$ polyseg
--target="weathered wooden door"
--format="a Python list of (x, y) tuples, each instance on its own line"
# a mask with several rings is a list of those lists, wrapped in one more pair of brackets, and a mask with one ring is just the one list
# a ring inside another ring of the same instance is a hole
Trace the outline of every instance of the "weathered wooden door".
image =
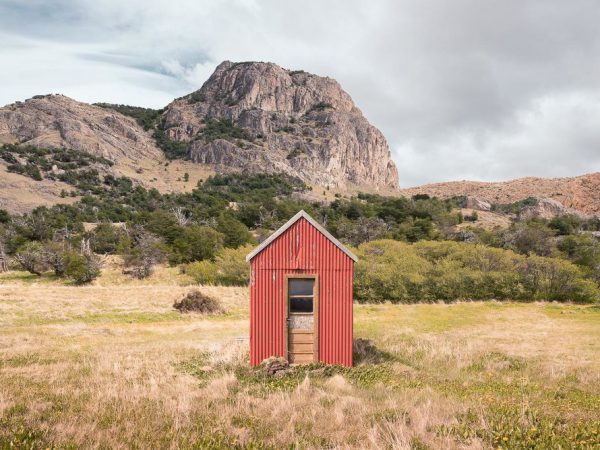
[(288, 361), (293, 364), (306, 364), (318, 361), (318, 278), (314, 275), (288, 275), (286, 282), (287, 312), (287, 345)]

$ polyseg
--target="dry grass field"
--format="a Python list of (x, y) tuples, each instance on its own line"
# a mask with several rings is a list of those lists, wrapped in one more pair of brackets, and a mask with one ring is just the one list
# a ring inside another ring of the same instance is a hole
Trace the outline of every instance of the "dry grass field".
[(106, 270), (101, 278), (89, 287), (64, 286), (51, 278), (40, 279), (21, 273), (0, 274), (0, 448), (407, 448), (600, 448), (600, 311), (599, 307), (551, 304), (479, 303), (400, 305), (357, 305), (355, 309), (355, 337), (372, 339), (380, 352), (370, 351), (353, 369), (314, 366), (302, 368), (278, 380), (247, 368), (248, 297), (244, 288), (199, 287), (222, 301), (228, 312), (220, 316), (182, 315), (171, 308), (174, 301), (195, 287), (174, 269), (161, 269), (148, 281), (130, 281), (115, 270)]

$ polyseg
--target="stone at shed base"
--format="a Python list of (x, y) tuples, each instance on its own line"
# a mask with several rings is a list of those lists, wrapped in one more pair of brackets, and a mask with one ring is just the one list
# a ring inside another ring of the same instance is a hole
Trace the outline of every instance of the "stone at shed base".
[[(260, 368), (266, 375), (273, 376), (280, 378), (291, 370), (289, 362), (285, 359), (281, 357), (271, 357), (266, 359), (260, 364)], [(281, 372), (283, 372), (282, 375), (277, 375)]]

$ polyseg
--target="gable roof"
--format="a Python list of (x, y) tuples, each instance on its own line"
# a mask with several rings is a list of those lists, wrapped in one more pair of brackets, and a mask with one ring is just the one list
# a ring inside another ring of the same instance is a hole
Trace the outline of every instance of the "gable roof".
[(321, 225), (303, 210), (301, 210), (275, 232), (271, 235), (250, 253), (246, 257), (246, 261), (249, 261), (253, 258), (270, 244), (278, 237), (282, 234), (301, 218), (305, 219), (327, 238), (331, 242), (355, 262), (359, 259)]

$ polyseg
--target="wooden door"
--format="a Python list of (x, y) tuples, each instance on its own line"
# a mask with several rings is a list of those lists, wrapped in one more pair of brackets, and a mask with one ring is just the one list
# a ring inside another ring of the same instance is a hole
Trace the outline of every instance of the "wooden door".
[(298, 275), (288, 275), (286, 282), (287, 314), (287, 343), (288, 361), (293, 364), (306, 364), (318, 361), (318, 280), (316, 276)]

